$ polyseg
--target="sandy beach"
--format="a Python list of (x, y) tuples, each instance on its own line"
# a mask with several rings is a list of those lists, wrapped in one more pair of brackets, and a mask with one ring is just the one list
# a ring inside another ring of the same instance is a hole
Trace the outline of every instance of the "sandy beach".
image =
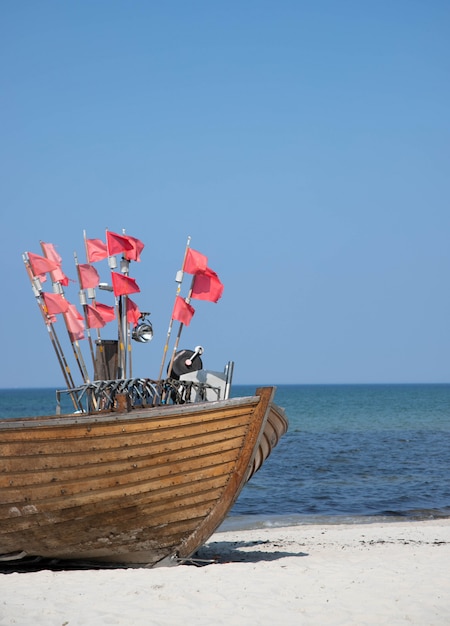
[(196, 556), (192, 564), (152, 569), (122, 569), (16, 572), (0, 574), (0, 625), (71, 626), (106, 624), (133, 626), (194, 624), (273, 625), (388, 625), (447, 626), (450, 622), (450, 519), (431, 521), (319, 526), (311, 525), (217, 532)]

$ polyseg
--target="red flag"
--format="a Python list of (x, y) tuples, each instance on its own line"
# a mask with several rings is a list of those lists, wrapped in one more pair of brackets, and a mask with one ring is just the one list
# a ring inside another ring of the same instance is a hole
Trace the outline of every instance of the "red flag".
[(98, 302), (96, 302), (95, 305), (97, 311), (102, 317), (105, 321), (107, 323), (115, 319), (115, 310), (113, 306), (106, 305)]
[(42, 256), (29, 252), (27, 253), (28, 257), (33, 274), (38, 277), (43, 283), (46, 279), (45, 273), (53, 271), (58, 269), (58, 265), (53, 261)]
[(126, 311), (127, 319), (128, 323), (132, 324), (135, 326), (137, 325), (141, 316), (141, 313), (138, 307), (131, 298), (127, 298)]
[(89, 263), (100, 261), (108, 257), (108, 250), (106, 244), (102, 240), (98, 239), (86, 239), (86, 243), (87, 257)]
[(74, 304), (69, 304), (68, 310), (65, 315), (67, 325), (72, 341), (84, 339), (84, 320), (82, 315), (78, 312)]
[(105, 326), (106, 322), (101, 314), (96, 307), (88, 304), (86, 305), (87, 319), (87, 324), (89, 328), (100, 328)]
[(120, 235), (109, 231), (107, 231), (107, 242), (108, 254), (109, 256), (117, 254), (125, 253), (134, 249), (134, 245), (130, 242), (128, 237), (124, 235)]
[(172, 315), (172, 319), (180, 322), (187, 326), (189, 325), (192, 318), (195, 312), (195, 310), (191, 305), (187, 303), (185, 299), (179, 296), (176, 296), (174, 307)]
[(69, 307), (69, 302), (61, 295), (57, 293), (51, 293), (43, 292), (42, 295), (49, 315), (52, 315), (60, 313), (66, 313)]
[(183, 269), (186, 273), (195, 274), (200, 271), (202, 272), (207, 269), (207, 264), (208, 260), (206, 256), (195, 250), (188, 248), (187, 251)]
[(99, 275), (96, 269), (92, 265), (88, 264), (79, 264), (78, 266), (81, 286), (83, 289), (94, 288), (98, 286), (100, 279)]
[(204, 272), (200, 272), (196, 274), (194, 279), (191, 297), (197, 299), (217, 302), (222, 295), (224, 287), (216, 273), (208, 267)]
[(56, 250), (53, 244), (41, 242), (41, 247), (43, 248), (46, 258), (56, 263), (58, 267), (54, 270), (51, 271), (53, 281), (58, 282), (67, 287), (69, 283), (69, 278), (64, 274), (61, 267), (62, 261), (61, 257)]
[(140, 255), (144, 248), (144, 244), (139, 239), (129, 236), (124, 236), (129, 242), (132, 245), (133, 249), (125, 252), (124, 256), (127, 260), (131, 260), (139, 262), (140, 260)]
[(122, 274), (115, 272), (111, 272), (112, 277), (113, 291), (115, 296), (127, 295), (133, 293), (140, 292), (140, 289), (134, 279)]

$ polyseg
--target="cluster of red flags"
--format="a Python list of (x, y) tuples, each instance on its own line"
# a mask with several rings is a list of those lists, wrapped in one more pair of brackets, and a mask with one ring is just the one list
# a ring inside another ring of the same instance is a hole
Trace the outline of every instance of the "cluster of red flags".
[[(208, 267), (208, 260), (206, 256), (195, 250), (188, 247), (184, 264), (183, 271), (193, 275), (192, 285), (188, 299), (192, 298), (202, 300), (211, 301), (217, 303), (222, 295), (224, 287), (216, 273)], [(187, 326), (190, 322), (196, 310), (185, 299), (177, 295), (172, 314), (172, 319), (180, 322)]]
[[(193, 276), (188, 298), (176, 297), (172, 314), (172, 320), (178, 321), (188, 326), (196, 310), (190, 303), (191, 298), (217, 303), (222, 295), (224, 287), (216, 273), (208, 267), (208, 260), (206, 256), (188, 247), (186, 254), (183, 271)], [(99, 239), (85, 239), (88, 263), (78, 265), (78, 270), (81, 288), (88, 289), (97, 287), (100, 280), (99, 274), (92, 264), (115, 254), (122, 254), (126, 260), (139, 261), (145, 245), (138, 239), (127, 235), (106, 231), (106, 243)], [(63, 313), (72, 340), (84, 338), (84, 318), (78, 312), (76, 308), (59, 293), (48, 293), (43, 292), (42, 296), (51, 322), (57, 321), (55, 315)], [(27, 253), (32, 273), (43, 282), (46, 280), (46, 273), (50, 273), (53, 281), (65, 286), (69, 285), (69, 280), (62, 270), (61, 258), (52, 244), (40, 242), (45, 256)], [(86, 319), (89, 328), (99, 328), (116, 318), (114, 307), (95, 302), (85, 305)], [(113, 292), (116, 297), (140, 292), (140, 288), (134, 279), (119, 272), (111, 271)], [(127, 322), (136, 326), (142, 315), (137, 305), (128, 296), (126, 308)]]
[[(99, 239), (86, 239), (86, 247), (88, 263), (78, 265), (78, 269), (81, 288), (86, 289), (97, 287), (100, 281), (99, 273), (91, 264), (116, 254), (122, 254), (127, 260), (140, 261), (140, 256), (145, 246), (138, 238), (106, 231), (106, 243)], [(51, 323), (56, 322), (56, 314), (63, 314), (72, 340), (84, 338), (84, 318), (70, 302), (62, 294), (42, 292), (44, 303)], [(68, 286), (69, 279), (62, 270), (62, 260), (53, 244), (40, 242), (45, 256), (28, 252), (28, 258), (33, 275), (43, 282), (47, 279), (46, 274), (50, 273), (53, 282), (58, 282), (64, 286)], [(114, 307), (95, 302), (85, 306), (87, 324), (89, 328), (99, 328), (116, 318)], [(139, 292), (139, 287), (134, 279), (117, 272), (112, 272), (112, 281), (114, 296), (118, 296)], [(133, 325), (137, 325), (141, 315), (139, 308), (129, 297), (127, 303), (127, 321)]]

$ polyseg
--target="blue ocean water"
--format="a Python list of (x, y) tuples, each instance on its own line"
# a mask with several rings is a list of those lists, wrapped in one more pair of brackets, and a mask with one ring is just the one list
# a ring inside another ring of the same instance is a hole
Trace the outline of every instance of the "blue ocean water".
[[(424, 519), (450, 516), (450, 384), (413, 384), (409, 385), (281, 385), (277, 387), (276, 403), (285, 408), (291, 427), (261, 469), (244, 488), (231, 514), (242, 527), (244, 521), (254, 526), (252, 518), (259, 515), (264, 524), (334, 523), (363, 521), (409, 519)], [(234, 387), (235, 395), (247, 395), (253, 388)]]
[[(382, 518), (386, 520), (450, 517), (450, 384), (413, 384), (409, 385), (278, 385), (275, 402), (285, 410), (290, 422), (289, 429), (264, 465), (243, 489), (227, 522), (228, 526), (282, 525), (325, 522), (330, 523), (365, 521)], [(0, 389), (0, 417), (53, 414), (55, 410), (55, 391), (51, 389)], [(231, 395), (254, 395), (255, 387), (235, 385)]]

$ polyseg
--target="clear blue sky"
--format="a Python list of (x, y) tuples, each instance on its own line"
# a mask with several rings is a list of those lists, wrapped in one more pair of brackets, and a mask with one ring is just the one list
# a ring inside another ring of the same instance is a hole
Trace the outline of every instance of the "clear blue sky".
[(1, 245), (3, 261), (0, 386), (63, 386), (63, 380), (32, 294), (20, 255), (25, 251), (40, 252), (39, 240), (55, 244), (63, 258), (63, 270), (74, 279), (73, 252), (83, 253), (82, 233), (102, 238), (106, 228), (138, 237), (146, 244), (141, 263), (131, 269), (142, 291), (135, 299), (142, 310), (151, 310), (156, 339), (150, 344), (133, 346), (134, 374), (157, 377), (175, 292), (174, 278), (189, 234), (192, 247), (205, 254), (226, 287), (220, 303), (195, 302), (196, 315), (182, 336), (181, 347), (205, 346), (205, 366), (220, 370), (229, 359), (235, 360), (235, 383), (317, 383), (448, 382), (450, 378), (450, 4), (444, 0), (345, 1), (152, 1), (80, 0), (76, 2), (7, 0), (0, 3), (1, 131), (0, 154)]

